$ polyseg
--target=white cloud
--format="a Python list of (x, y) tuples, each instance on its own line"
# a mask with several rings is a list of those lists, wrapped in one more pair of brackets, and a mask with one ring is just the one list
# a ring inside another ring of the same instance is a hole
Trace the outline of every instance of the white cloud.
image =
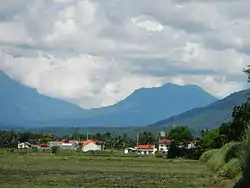
[(166, 82), (171, 82), (179, 84), (195, 84), (199, 85), (216, 96), (222, 97), (246, 87), (246, 78), (241, 70), (250, 62), (250, 15), (248, 9), (250, 2), (246, 0), (240, 2), (232, 1), (227, 2), (219, 1), (188, 1), (159, 0), (155, 1), (147, 0), (132, 1), (112, 0), (103, 1), (99, 0), (30, 0), (24, 1), (10, 0), (1, 4), (0, 11), (0, 69), (27, 85), (36, 88), (41, 93), (76, 103), (87, 108), (113, 104), (124, 98), (138, 88), (145, 87), (159, 86)]
[(140, 27), (148, 31), (158, 32), (162, 31), (163, 27), (164, 28), (160, 23), (153, 19), (147, 16), (139, 16), (141, 17), (131, 18), (131, 21), (138, 27)]

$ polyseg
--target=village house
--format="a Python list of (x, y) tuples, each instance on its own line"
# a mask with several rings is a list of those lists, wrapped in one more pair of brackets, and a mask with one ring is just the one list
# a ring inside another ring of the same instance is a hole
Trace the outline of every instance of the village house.
[(139, 145), (134, 149), (136, 149), (138, 154), (145, 155), (150, 155), (150, 154), (154, 155), (157, 150), (154, 145)]
[(158, 147), (159, 151), (166, 152), (168, 151), (171, 144), (174, 140), (164, 139), (162, 139), (158, 141), (158, 145), (160, 145)]
[(196, 142), (194, 141), (189, 141), (187, 145), (187, 149), (192, 149), (196, 147), (195, 144), (196, 146)]
[(48, 147), (48, 144), (44, 143), (40, 143), (38, 144), (35, 145), (42, 148), (44, 148)]
[(61, 147), (62, 143), (63, 142), (57, 141), (50, 141), (49, 140), (48, 145), (50, 148), (55, 147)]
[(129, 148), (125, 148), (124, 151), (125, 154), (131, 153), (135, 153), (136, 151), (136, 149), (131, 147), (127, 147)]
[(75, 150), (77, 148), (77, 144), (75, 143), (62, 143), (62, 145), (60, 147), (61, 150)]
[(24, 142), (22, 143), (18, 143), (18, 149), (24, 149), (35, 148), (40, 149), (41, 147), (42, 146), (32, 144), (28, 142)]
[(103, 142), (102, 141), (94, 140), (85, 140), (87, 141), (83, 141), (82, 144), (82, 150), (83, 152), (92, 151), (102, 150), (104, 149), (103, 144)]
[(18, 143), (18, 149), (26, 149), (30, 148), (28, 144), (26, 143)]

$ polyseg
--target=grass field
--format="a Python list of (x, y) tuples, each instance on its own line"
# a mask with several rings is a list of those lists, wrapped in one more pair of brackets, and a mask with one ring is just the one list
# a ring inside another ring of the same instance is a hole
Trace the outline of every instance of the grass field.
[(0, 156), (0, 187), (3, 188), (39, 188), (44, 188), (55, 187), (62, 188), (75, 187), (88, 188), (113, 187), (128, 188), (151, 187), (155, 188), (159, 187), (178, 188), (188, 188), (219, 187), (218, 184), (220, 180), (215, 177), (212, 172), (208, 170), (205, 164), (197, 161), (181, 160), (174, 160), (162, 159), (151, 157), (134, 158), (130, 157), (113, 157), (69, 156), (32, 156), (2, 153)]

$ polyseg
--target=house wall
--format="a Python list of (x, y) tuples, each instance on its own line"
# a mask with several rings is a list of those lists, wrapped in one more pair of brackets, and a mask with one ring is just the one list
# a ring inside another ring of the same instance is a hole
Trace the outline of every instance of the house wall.
[(101, 150), (102, 149), (101, 145), (98, 145), (94, 143), (91, 143), (87, 144), (88, 145), (82, 147), (82, 151), (84, 152), (91, 151)]
[(48, 141), (48, 146), (51, 147), (61, 147), (62, 143), (57, 141), (50, 141), (49, 143)]
[(28, 149), (30, 147), (28, 145), (24, 143), (20, 143), (19, 145), (18, 143), (18, 149)]
[(166, 144), (159, 144), (159, 151), (168, 151), (168, 145)]
[(61, 147), (60, 148), (64, 150), (64, 149), (67, 150), (72, 150), (76, 148), (76, 144), (74, 143), (62, 143)]

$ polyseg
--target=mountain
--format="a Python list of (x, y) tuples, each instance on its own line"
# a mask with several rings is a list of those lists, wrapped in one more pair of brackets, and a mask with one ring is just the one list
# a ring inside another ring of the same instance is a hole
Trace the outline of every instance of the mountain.
[(198, 108), (188, 111), (176, 116), (174, 116), (170, 118), (166, 118), (165, 120), (159, 121), (148, 126), (149, 129), (159, 129), (168, 127), (176, 125), (187, 125), (193, 129), (208, 128), (215, 128), (219, 127), (221, 123), (231, 120), (231, 116), (232, 112), (234, 106), (239, 105), (240, 105), (244, 102), (246, 102), (248, 98), (250, 93), (250, 89), (249, 89), (234, 93), (223, 99), (215, 102), (209, 105), (204, 107)]
[(104, 125), (117, 126), (121, 125), (126, 126), (142, 126), (158, 121), (158, 120), (182, 113), (188, 110), (199, 107), (208, 105), (217, 100), (218, 99), (203, 90), (199, 87), (195, 85), (191, 85), (181, 86), (173, 84), (168, 83), (160, 87), (148, 88), (142, 88), (135, 91), (129, 96), (123, 100), (114, 105), (97, 109), (92, 109), (91, 112), (93, 114), (98, 114), (98, 118), (88, 118), (88, 124), (91, 125), (106, 126)]
[(216, 98), (195, 85), (191, 85), (181, 86), (173, 84), (166, 84), (161, 87), (147, 88), (142, 88), (135, 91), (129, 96), (116, 104), (106, 107), (98, 108), (89, 110), (83, 109), (73, 104), (39, 94), (36, 90), (25, 86), (10, 78), (3, 73), (0, 73), (0, 125), (27, 126), (62, 126), (69, 125), (81, 127), (114, 127), (137, 126), (144, 126), (165, 118), (173, 116), (195, 108), (208, 105), (217, 100)]
[(53, 119), (67, 118), (77, 117), (81, 117), (84, 115), (85, 111), (81, 108), (73, 104), (68, 103), (64, 101), (48, 97), (40, 94), (34, 89), (25, 86), (12, 79), (5, 74), (0, 71), (0, 124), (3, 126), (37, 126), (41, 126), (46, 124), (44, 123)]

